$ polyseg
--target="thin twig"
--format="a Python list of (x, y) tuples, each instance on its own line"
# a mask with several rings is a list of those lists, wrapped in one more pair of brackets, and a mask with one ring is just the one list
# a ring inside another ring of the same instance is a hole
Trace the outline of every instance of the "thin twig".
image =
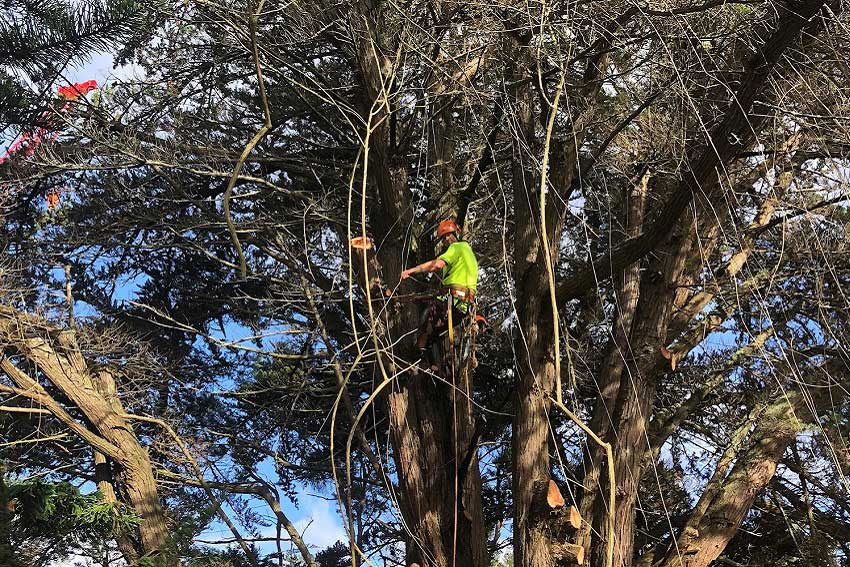
[(223, 207), (225, 219), (238, 256), (241, 276), (244, 280), (247, 276), (247, 266), (242, 247), (231, 214), (230, 205), (233, 189), (246, 159), (254, 148), (271, 128), (272, 124), (269, 103), (266, 95), (261, 65), (259, 57), (257, 38), (257, 22), (259, 14), (262, 10), (265, 0), (260, 0), (256, 12), (250, 16), (249, 23), (251, 41), (260, 97), (263, 109), (265, 121), (262, 127), (248, 143), (239, 157), (225, 192), (223, 200)]

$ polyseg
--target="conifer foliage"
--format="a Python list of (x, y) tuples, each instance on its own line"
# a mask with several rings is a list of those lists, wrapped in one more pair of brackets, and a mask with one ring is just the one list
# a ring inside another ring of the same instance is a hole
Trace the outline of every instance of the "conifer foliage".
[(141, 3), (134, 0), (89, 0), (82, 2), (67, 0), (4, 0), (0, 5), (0, 124), (4, 129), (3, 134), (8, 135), (7, 126), (31, 126), (44, 110), (42, 106), (44, 93), (52, 91), (49, 86), (61, 79), (68, 66), (85, 60), (94, 53), (108, 51), (144, 27), (147, 14)]
[[(103, 504), (131, 511), (135, 522), (105, 539), (131, 565), (466, 567), (571, 567), (849, 566), (850, 395), (850, 177), (850, 21), (845, 0), (521, 0), (191, 1), (165, 3), (140, 27), (97, 25), (144, 74), (105, 83), (62, 84), (47, 142), (0, 165), (0, 267), (0, 430), (8, 477), (74, 483)], [(415, 335), (438, 282), (399, 274), (441, 253), (433, 231), (446, 218), (454, 218), (479, 259), (477, 311), (488, 322), (475, 333), (459, 328), (458, 363), (418, 349)], [(21, 40), (7, 29), (16, 58), (50, 45), (45, 12)], [(36, 53), (15, 72), (40, 73), (49, 60)]]

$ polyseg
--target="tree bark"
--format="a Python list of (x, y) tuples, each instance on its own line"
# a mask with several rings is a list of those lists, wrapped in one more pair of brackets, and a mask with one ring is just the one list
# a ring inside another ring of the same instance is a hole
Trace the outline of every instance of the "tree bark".
[[(103, 370), (97, 377), (93, 377), (77, 344), (73, 331), (54, 331), (57, 340), (50, 342), (34, 333), (27, 323), (33, 321), (31, 316), (17, 313), (10, 309), (3, 309), (0, 326), (5, 332), (5, 341), (21, 355), (37, 366), (47, 379), (82, 412), (96, 430), (90, 434), (105, 441), (94, 446), (121, 467), (117, 479), (122, 493), (126, 495), (129, 504), (141, 518), (138, 533), (140, 555), (157, 558), (163, 566), (175, 566), (180, 563), (171, 552), (167, 527), (150, 461), (147, 454), (126, 419), (111, 376)], [(38, 388), (45, 395), (49, 395), (36, 382), (17, 369), (4, 364), (4, 371), (24, 389)]]
[(798, 420), (797, 412), (807, 412), (804, 398), (798, 391), (788, 391), (787, 396), (782, 394), (764, 411), (750, 437), (749, 448), (741, 454), (725, 456), (717, 468), (728, 466), (733, 457), (737, 457), (734, 467), (727, 477), (720, 472), (714, 475), (678, 538), (676, 545), (671, 547), (663, 558), (653, 565), (657, 567), (707, 567), (719, 557), (735, 534), (752, 506), (755, 499), (773, 478), (778, 464), (786, 450), (795, 440), (803, 424)]
[[(402, 375), (386, 398), (393, 452), (401, 495), (401, 512), (411, 533), (407, 542), (407, 564), (417, 563), (423, 567), (446, 567), (453, 565), (485, 567), (487, 562), (477, 454), (473, 454), (463, 478), (463, 486), (455, 493), (455, 472), (471, 441), (474, 421), (472, 405), (453, 393), (453, 388), (421, 373)], [(382, 38), (371, 2), (357, 3), (355, 16), (361, 40), (357, 42), (357, 69), (362, 79), (362, 111), (365, 117), (374, 112), (369, 142), (369, 174), (364, 189), (370, 196), (368, 211), (375, 242), (380, 243), (375, 254), (378, 266), (391, 285), (397, 282), (405, 255), (408, 229), (413, 222), (405, 160), (398, 153), (393, 135), (390, 108), (394, 101), (387, 98), (393, 78), (393, 63), (382, 51)], [(408, 303), (388, 308), (385, 322), (387, 337), (400, 337), (419, 325), (419, 305)], [(396, 358), (384, 356), (385, 367), (393, 372), (400, 371), (394, 360), (416, 360), (418, 356), (413, 344), (414, 338), (407, 338), (393, 348)], [(433, 171), (433, 178), (442, 188), (455, 182), (450, 163), (444, 159)], [(460, 390), (472, 391), (471, 377), (458, 375), (454, 382)], [(431, 142), (441, 155), (451, 151), (442, 138)], [(382, 294), (382, 290), (375, 289), (372, 297)]]
[[(637, 488), (643, 472), (642, 456), (646, 449), (646, 429), (654, 410), (656, 370), (667, 343), (673, 310), (683, 305), (688, 299), (687, 287), (695, 281), (705, 257), (716, 244), (719, 221), (725, 216), (724, 201), (718, 195), (719, 171), (734, 159), (737, 148), (731, 140), (748, 147), (764, 119), (752, 116), (756, 97), (761, 95), (784, 50), (797, 40), (807, 21), (824, 4), (818, 0), (797, 6), (777, 20), (773, 31), (756, 54), (747, 62), (748, 78), (740, 86), (723, 119), (711, 134), (712, 146), (693, 149), (692, 169), (672, 192), (668, 204), (659, 209), (640, 235), (615, 248), (604, 260), (601, 271), (592, 271), (588, 277), (600, 277), (633, 262), (652, 250), (656, 253), (641, 281), (640, 297), (629, 342), (631, 351), (618, 381), (614, 410), (615, 426), (607, 439), (613, 445), (618, 498), (614, 513), (617, 529), (615, 566), (630, 566), (633, 558), (634, 505), (637, 497)], [(574, 296), (572, 289), (586, 276), (578, 274), (562, 283), (559, 296), (563, 299)], [(593, 521), (599, 530), (606, 511), (602, 496), (596, 492)], [(593, 471), (601, 460), (598, 456), (585, 462), (585, 469)], [(593, 545), (594, 557), (598, 558), (601, 546)], [(687, 213), (685, 208), (692, 204), (696, 214)], [(585, 488), (595, 490), (595, 482)], [(596, 408), (595, 416), (605, 415)], [(604, 395), (596, 405), (604, 404)]]
[[(589, 427), (602, 438), (607, 437), (614, 422), (613, 412), (621, 376), (630, 355), (631, 346), (629, 340), (640, 293), (640, 262), (634, 262), (623, 271), (616, 283), (616, 312), (612, 326), (612, 332), (598, 378), (600, 396), (595, 405)], [(633, 237), (640, 233), (643, 223), (650, 171), (646, 168), (638, 181), (624, 197), (623, 208), (624, 238)], [(583, 481), (584, 488), (580, 502), (579, 510), (583, 518), (591, 518), (600, 482), (605, 454), (596, 444), (586, 446), (584, 458), (586, 469)], [(593, 522), (587, 522), (581, 527), (577, 542), (585, 547), (590, 547)], [(600, 517), (597, 524), (602, 526)]]
[(545, 272), (540, 268), (542, 248), (533, 195), (536, 191), (535, 183), (536, 175), (532, 173), (534, 162), (523, 147), (535, 148), (532, 89), (526, 78), (529, 67), (527, 47), (514, 40), (509, 49), (516, 61), (511, 80), (514, 85), (511, 95), (518, 139), (514, 149), (512, 176), (516, 221), (514, 251), (517, 302), (516, 306), (519, 337), (517, 343), (518, 367), (512, 442), (514, 515), (513, 524), (513, 542), (515, 565), (523, 567), (548, 567), (553, 564), (551, 545), (537, 505), (542, 487), (547, 487), (550, 479), (550, 463), (548, 442), (549, 430), (548, 414), (550, 405), (549, 397), (555, 384), (551, 311), (547, 316), (542, 308), (542, 293), (546, 288)]
[[(550, 276), (543, 239), (549, 243), (552, 269), (557, 265), (558, 249), (567, 211), (566, 202), (572, 189), (579, 148), (583, 142), (587, 126), (595, 112), (595, 103), (608, 58), (605, 52), (589, 59), (581, 88), (576, 93), (581, 102), (571, 114), (571, 130), (551, 139), (551, 163), (543, 212), (537, 193), (541, 175), (534, 155), (541, 145), (535, 136), (534, 99), (530, 80), (534, 67), (525, 39), (514, 37), (506, 45), (512, 62), (509, 72), (510, 88), (509, 94), (516, 122), (514, 130), (516, 136), (512, 166), (512, 179), (515, 220), (514, 249), (515, 294), (518, 329), (515, 345), (518, 360), (515, 411), (513, 426), (514, 550), (515, 564), (524, 567), (540, 567), (583, 559), (585, 546), (566, 542), (567, 535), (556, 529), (557, 522), (540, 507), (541, 487), (547, 486), (551, 475), (549, 449), (550, 429), (549, 412), (557, 381), (554, 351), (562, 346), (553, 341), (556, 322), (548, 293)], [(553, 110), (541, 101), (540, 118), (543, 123)], [(632, 208), (643, 210), (642, 198), (639, 194)], [(545, 217), (546, 233), (543, 229), (541, 212)]]

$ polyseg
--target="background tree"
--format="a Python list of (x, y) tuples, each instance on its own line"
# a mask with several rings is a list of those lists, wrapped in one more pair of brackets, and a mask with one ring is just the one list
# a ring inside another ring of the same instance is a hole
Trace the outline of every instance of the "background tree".
[(25, 128), (43, 124), (45, 110), (45, 94), (50, 92), (54, 83), (60, 79), (68, 66), (85, 59), (93, 53), (112, 49), (131, 37), (146, 21), (146, 11), (138, 2), (122, 0), (95, 1), (80, 3), (58, 0), (35, 2), (27, 0), (5, 0), (0, 7), (2, 18), (0, 25), (0, 121), (2, 127), (0, 134), (5, 137), (11, 134), (10, 127)]
[(52, 483), (36, 480), (21, 482), (11, 482), (0, 480), (0, 560), (9, 567), (44, 566), (66, 558), (72, 553), (94, 547), (134, 528), (138, 522), (138, 517), (127, 509), (106, 502), (97, 494), (81, 495), (76, 488), (66, 483)]

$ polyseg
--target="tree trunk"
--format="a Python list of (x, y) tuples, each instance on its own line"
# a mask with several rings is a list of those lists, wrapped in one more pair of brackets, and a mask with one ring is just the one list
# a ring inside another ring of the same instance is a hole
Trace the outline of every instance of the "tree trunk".
[[(632, 564), (634, 512), (638, 485), (642, 476), (641, 455), (646, 451), (646, 428), (654, 409), (656, 367), (667, 342), (672, 310), (687, 301), (687, 289), (701, 269), (703, 259), (716, 244), (717, 222), (725, 216), (718, 174), (721, 167), (728, 167), (739, 147), (748, 147), (764, 118), (752, 114), (757, 96), (762, 96), (770, 75), (786, 49), (797, 40), (808, 19), (822, 7), (823, 1), (814, 0), (805, 3), (781, 17), (759, 50), (746, 64), (748, 79), (739, 85), (734, 102), (728, 107), (725, 117), (711, 133), (712, 146), (695, 149), (692, 170), (685, 174), (679, 187), (671, 193), (669, 203), (656, 216), (655, 222), (643, 231), (643, 236), (629, 243), (637, 248), (640, 240), (645, 238), (644, 250), (655, 252), (655, 256), (641, 282), (640, 298), (630, 338), (631, 355), (619, 378), (617, 400), (613, 415), (617, 421), (607, 440), (613, 445), (618, 498), (615, 511), (616, 539), (615, 566), (628, 566)], [(593, 521), (598, 530), (607, 509), (598, 492), (595, 498)], [(696, 218), (681, 215), (691, 203), (697, 213)], [(602, 541), (594, 545), (595, 558), (600, 557)], [(613, 251), (606, 262), (617, 267)], [(600, 462), (597, 457), (586, 466), (590, 470)], [(696, 232), (701, 249), (694, 249)]]
[(534, 134), (533, 99), (530, 82), (526, 80), (529, 67), (527, 47), (513, 40), (509, 51), (515, 54), (515, 65), (511, 79), (514, 85), (511, 93), (517, 125), (517, 142), (515, 146), (512, 170), (513, 196), (516, 216), (514, 245), (516, 304), (518, 329), (515, 344), (517, 355), (517, 379), (512, 441), (514, 514), (513, 525), (514, 564), (518, 567), (551, 567), (553, 563), (551, 544), (536, 504), (550, 479), (548, 400), (555, 382), (552, 337), (553, 333), (551, 311), (544, 315), (542, 296), (546, 289), (545, 272), (540, 268), (542, 243), (534, 205), (536, 189), (533, 159), (528, 154), (527, 147), (535, 148)]
[[(471, 404), (462, 402), (449, 386), (422, 373), (415, 375), (408, 373), (401, 376), (386, 397), (394, 459), (399, 481), (401, 513), (411, 533), (407, 543), (407, 562), (426, 567), (468, 566), (485, 567), (487, 562), (477, 454), (473, 454), (467, 470), (459, 471), (459, 464), (471, 442), (474, 420)], [(407, 232), (413, 221), (405, 160), (398, 157), (392, 130), (393, 119), (387, 109), (394, 102), (383, 98), (391, 91), (392, 63), (381, 51), (382, 38), (368, 2), (360, 2), (354, 7), (362, 41), (357, 42), (357, 70), (362, 79), (361, 110), (366, 118), (373, 113), (369, 150), (369, 171), (364, 189), (370, 196), (367, 209), (375, 241), (381, 243), (376, 252), (377, 264), (392, 288), (398, 280), (406, 250)], [(384, 322), (388, 337), (400, 337), (418, 326), (420, 305), (407, 303), (390, 308)], [(413, 345), (415, 337), (408, 337), (392, 348), (398, 359), (414, 361), (419, 356)], [(442, 184), (452, 183), (450, 163), (441, 163), (433, 172), (435, 180)], [(389, 356), (382, 358), (388, 371), (397, 372), (402, 369)], [(457, 376), (455, 383), (472, 392), (471, 378)], [(462, 493), (455, 493), (455, 471), (459, 482), (464, 471)], [(372, 297), (380, 297), (384, 291), (375, 287)]]
[[(620, 378), (630, 356), (631, 346), (629, 341), (640, 291), (640, 260), (627, 267), (619, 276), (616, 282), (617, 298), (616, 312), (607, 349), (597, 381), (599, 386), (600, 396), (596, 402), (589, 426), (595, 433), (603, 438), (607, 437), (614, 424), (614, 408), (620, 385)], [(584, 459), (587, 467), (583, 481), (584, 488), (580, 501), (579, 511), (583, 518), (592, 518), (594, 506), (606, 456), (603, 450), (596, 444), (590, 444), (585, 448)], [(636, 237), (642, 229), (650, 171), (646, 169), (636, 184), (624, 197), (623, 216), (624, 238)], [(586, 548), (590, 546), (593, 522), (585, 522), (579, 532), (577, 542)], [(605, 518), (598, 518), (595, 525), (602, 526)]]
[[(138, 531), (140, 555), (156, 558), (162, 566), (177, 566), (179, 562), (170, 549), (168, 532), (149, 458), (126, 419), (111, 376), (105, 370), (94, 378), (77, 344), (73, 331), (54, 331), (57, 340), (49, 342), (34, 333), (31, 324), (36, 323), (44, 324), (27, 315), (4, 309), (0, 321), (0, 328), (8, 332), (5, 338), (19, 353), (37, 366), (47, 379), (83, 413), (96, 431), (85, 433), (84, 439), (97, 444), (96, 448), (113, 460), (120, 470), (117, 479), (119, 492), (127, 495), (128, 503), (142, 519)], [(22, 388), (38, 392), (43, 396), (50, 396), (37, 382), (4, 360), (4, 369)], [(57, 410), (64, 422), (70, 418), (64, 411)], [(71, 421), (77, 431), (82, 431), (81, 427)]]
[(550, 542), (536, 504), (541, 498), (542, 487), (547, 486), (550, 479), (549, 434), (548, 414), (550, 403), (548, 399), (554, 385), (554, 365), (548, 340), (553, 335), (539, 324), (539, 310), (534, 303), (526, 301), (518, 305), (518, 316), (526, 347), (519, 351), (518, 374), (512, 447), (513, 459), (514, 543), (515, 564), (524, 567), (547, 567), (552, 565)]
[[(457, 565), (485, 566), (487, 562), (480, 496), (480, 478), (477, 456), (473, 453), (466, 471), (459, 470), (467, 450), (477, 451), (472, 438), (473, 422), (471, 403), (460, 397), (456, 400), (457, 440), (455, 444), (450, 387), (421, 374), (407, 379), (388, 397), (395, 458), (405, 520), (413, 534), (407, 546), (407, 563), (417, 563), (422, 567), (441, 567)], [(459, 486), (459, 494), (455, 494), (456, 473)], [(460, 380), (459, 388), (463, 389), (467, 384)]]
[(139, 538), (143, 554), (151, 556), (162, 555), (163, 565), (178, 564), (176, 558), (170, 558), (168, 530), (160, 502), (152, 466), (146, 449), (142, 447), (129, 422), (123, 417), (126, 413), (117, 395), (117, 389), (113, 376), (107, 371), (101, 370), (91, 376), (92, 382), (112, 413), (111, 417), (122, 425), (111, 427), (111, 435), (100, 433), (117, 446), (121, 454), (116, 460), (120, 463), (120, 471), (119, 479), (131, 505), (143, 520), (139, 527)]
[(678, 538), (676, 545), (671, 547), (663, 558), (653, 565), (657, 567), (707, 567), (717, 559), (737, 532), (759, 493), (763, 490), (774, 476), (778, 464), (786, 450), (794, 441), (803, 424), (798, 418), (798, 412), (807, 412), (805, 401), (799, 392), (789, 391), (786, 397), (783, 393), (761, 416), (751, 435), (750, 447), (742, 454), (738, 454), (736, 462), (728, 477), (716, 474), (709, 483), (695, 509)]
[[(714, 241), (718, 226), (714, 217), (696, 218), (691, 216), (682, 219), (674, 232), (660, 249), (642, 277), (640, 295), (628, 344), (628, 355), (617, 382), (617, 397), (613, 408), (605, 413), (614, 419), (614, 429), (608, 432), (608, 441), (612, 444), (614, 456), (614, 470), (617, 487), (617, 500), (614, 512), (615, 566), (628, 566), (632, 564), (633, 551), (635, 506), (638, 488), (645, 464), (643, 456), (647, 448), (647, 426), (653, 414), (657, 375), (652, 372), (662, 355), (662, 350), (667, 344), (667, 331), (675, 307), (685, 301), (687, 296), (687, 285), (701, 268), (701, 257), (692, 253), (696, 241), (705, 249)], [(594, 526), (600, 534), (606, 534), (605, 519), (609, 513), (604, 496), (607, 490), (597, 490), (593, 496), (595, 500), (592, 519)], [(592, 558), (601, 562), (604, 551), (604, 538), (600, 538), (592, 547)], [(601, 456), (597, 456), (594, 465), (600, 466)], [(607, 481), (600, 484), (607, 489)], [(594, 488), (586, 485), (585, 490)]]
[[(95, 479), (98, 490), (103, 496), (104, 501), (111, 504), (117, 504), (119, 501), (114, 489), (114, 479), (111, 465), (106, 456), (94, 449)], [(126, 534), (122, 534), (116, 537), (118, 548), (128, 565), (135, 565), (138, 561), (139, 555), (139, 551), (132, 539)]]

